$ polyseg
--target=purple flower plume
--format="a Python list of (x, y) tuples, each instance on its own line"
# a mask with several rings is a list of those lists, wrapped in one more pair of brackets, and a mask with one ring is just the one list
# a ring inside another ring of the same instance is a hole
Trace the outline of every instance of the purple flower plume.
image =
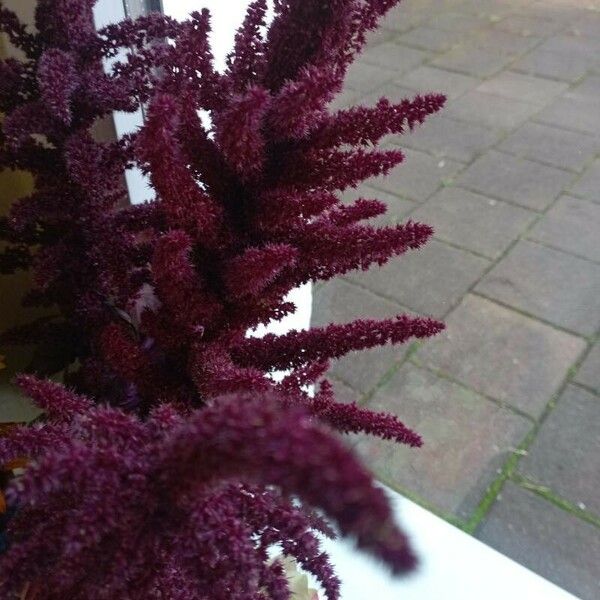
[[(354, 269), (364, 270), (421, 247), (433, 234), (430, 226), (412, 221), (379, 229), (364, 222), (386, 212), (383, 202), (365, 198), (344, 205), (339, 193), (371, 177), (384, 175), (404, 161), (402, 151), (377, 146), (383, 137), (411, 130), (442, 107), (445, 97), (435, 94), (337, 111), (329, 109), (368, 33), (398, 0), (276, 0), (273, 23), (267, 25), (265, 0), (251, 2), (222, 73), (215, 69), (209, 40), (211, 15), (205, 9), (180, 23), (157, 13), (95, 30), (92, 0), (38, 0), (33, 32), (0, 5), (0, 30), (24, 57), (0, 61), (0, 167), (31, 172), (36, 190), (13, 203), (0, 225), (0, 273), (31, 270), (33, 285), (22, 304), (47, 309), (49, 315), (0, 334), (0, 343), (33, 343), (37, 349), (27, 371), (40, 377), (20, 376), (19, 385), (45, 413), (42, 418), (0, 440), (0, 464), (26, 458), (31, 466), (10, 484), (9, 499), (16, 514), (9, 523), (9, 551), (0, 557), (0, 589), (12, 593), (31, 583), (38, 598), (288, 599), (289, 593), (281, 565), (268, 560), (268, 549), (276, 545), (317, 576), (330, 599), (338, 596), (338, 583), (313, 531), (328, 528), (314, 508), (399, 573), (415, 562), (405, 539), (391, 521), (388, 505), (367, 474), (328, 431), (374, 435), (417, 447), (422, 439), (396, 417), (337, 401), (325, 375), (328, 363), (352, 351), (432, 336), (444, 326), (430, 319), (405, 315), (249, 339), (248, 331), (296, 310), (286, 297), (297, 285), (331, 279)], [(138, 132), (116, 141), (99, 141), (95, 125), (115, 111), (137, 111), (142, 105), (147, 119)], [(144, 205), (128, 206), (123, 174), (136, 166), (148, 175), (156, 196)], [(61, 373), (68, 389), (41, 378)], [(276, 370), (287, 371), (281, 381), (270, 377)], [(198, 116), (207, 110), (210, 124)]]
[[(257, 398), (247, 394), (224, 398), (184, 416), (169, 404), (156, 408), (144, 422), (115, 408), (98, 407), (58, 385), (23, 376), (19, 382), (47, 412), (47, 422), (38, 429), (38, 438), (48, 441), (43, 449), (23, 439), (31, 428), (16, 428), (0, 441), (0, 455), (3, 459), (26, 451), (36, 462), (7, 491), (8, 502), (18, 504), (16, 516), (10, 521), (11, 551), (0, 558), (0, 589), (6, 594), (19, 591), (26, 582), (42, 583), (40, 598), (150, 598), (155, 597), (200, 598), (231, 599), (259, 598), (261, 589), (275, 584), (274, 575), (265, 565), (268, 547), (278, 544), (319, 580), (330, 599), (337, 598), (339, 585), (315, 535), (318, 530), (328, 531), (328, 526), (313, 516), (313, 508), (334, 522), (342, 534), (352, 536), (359, 547), (383, 559), (395, 573), (405, 571), (415, 562), (404, 535), (397, 529), (382, 491), (374, 486), (370, 475), (344, 446), (316, 423), (304, 409), (284, 407), (285, 401), (273, 394)], [(177, 578), (185, 579), (185, 593), (165, 587)]]

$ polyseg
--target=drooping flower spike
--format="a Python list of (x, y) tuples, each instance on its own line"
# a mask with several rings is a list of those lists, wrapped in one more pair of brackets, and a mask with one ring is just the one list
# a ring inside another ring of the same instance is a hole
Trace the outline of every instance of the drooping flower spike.
[[(300, 408), (282, 408), (286, 401), (271, 393), (260, 397), (244, 394), (218, 400), (183, 417), (174, 406), (163, 405), (153, 410), (145, 421), (114, 408), (100, 407), (57, 384), (21, 376), (19, 384), (47, 414), (47, 420), (34, 431), (29, 427), (15, 428), (0, 440), (0, 462), (5, 463), (26, 451), (34, 462), (24, 475), (10, 484), (7, 502), (19, 508), (10, 523), (11, 551), (0, 558), (0, 589), (6, 595), (33, 581), (44, 598), (149, 598), (154, 597), (235, 599), (258, 598), (262, 587), (281, 587), (280, 598), (287, 598), (287, 586), (267, 564), (267, 549), (277, 543), (318, 579), (330, 598), (338, 598), (339, 584), (315, 534), (319, 529), (331, 533), (330, 528), (312, 515), (315, 508), (332, 521), (343, 535), (352, 535), (359, 547), (383, 559), (395, 572), (404, 572), (415, 563), (407, 541), (394, 523), (384, 495), (349, 451)], [(177, 576), (185, 580), (184, 593), (170, 587)]]

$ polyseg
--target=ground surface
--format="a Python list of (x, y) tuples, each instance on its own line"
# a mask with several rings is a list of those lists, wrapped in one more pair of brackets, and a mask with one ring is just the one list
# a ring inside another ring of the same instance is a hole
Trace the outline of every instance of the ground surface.
[(385, 199), (390, 205), (389, 223), (411, 218), (433, 224), (436, 238), (423, 250), (394, 261), (383, 269), (354, 274), (319, 287), (315, 292), (314, 323), (342, 322), (361, 316), (389, 316), (404, 310), (444, 318), (448, 330), (436, 340), (399, 349), (386, 348), (341, 359), (331, 370), (342, 397), (396, 413), (425, 436), (426, 447), (410, 451), (376, 440), (357, 440), (357, 448), (383, 481), (583, 599), (598, 600), (600, 593), (600, 344), (596, 342), (600, 325), (600, 2), (581, 0), (431, 0), (407, 0), (388, 18), (350, 74), (339, 105), (374, 102), (381, 94), (396, 99), (421, 91), (443, 91), (450, 97), (447, 109), (415, 133), (387, 140), (406, 149), (406, 163), (385, 179), (373, 180), (354, 194)]

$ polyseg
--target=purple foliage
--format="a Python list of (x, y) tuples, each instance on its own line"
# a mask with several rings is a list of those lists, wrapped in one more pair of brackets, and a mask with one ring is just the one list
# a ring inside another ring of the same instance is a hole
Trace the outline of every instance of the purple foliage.
[[(293, 499), (297, 498), (336, 521), (342, 534), (355, 536), (359, 546), (386, 560), (400, 573), (415, 562), (404, 536), (395, 526), (382, 491), (374, 487), (370, 476), (345, 447), (300, 408), (281, 408), (285, 401), (273, 393), (257, 398), (249, 394), (225, 398), (185, 415), (167, 403), (154, 408), (145, 421), (114, 408), (100, 407), (54, 383), (22, 375), (18, 383), (46, 412), (46, 421), (35, 430), (22, 426), (0, 441), (0, 462), (5, 463), (21, 455), (25, 447), (33, 464), (8, 491), (8, 499), (20, 507), (11, 523), (12, 550), (0, 559), (1, 572), (11, 574), (3, 589), (15, 589), (29, 581), (44, 581), (43, 598), (216, 598), (220, 599), (259, 598), (273, 575), (266, 564), (268, 547), (278, 544), (317, 577), (330, 597), (337, 597), (338, 583), (313, 531), (327, 528), (320, 518), (301, 509)], [(184, 589), (172, 588), (174, 580), (185, 580)]]
[[(338, 584), (313, 532), (325, 525), (311, 510), (319, 509), (362, 548), (381, 558), (397, 573), (415, 562), (405, 539), (392, 522), (386, 501), (357, 461), (324, 429), (370, 434), (418, 447), (422, 440), (395, 417), (338, 402), (324, 376), (329, 361), (355, 350), (431, 336), (443, 327), (434, 320), (406, 315), (248, 339), (248, 330), (294, 311), (286, 296), (296, 286), (379, 264), (426, 243), (433, 230), (414, 222), (379, 229), (363, 222), (386, 211), (382, 202), (363, 198), (348, 206), (339, 201), (339, 192), (372, 176), (384, 174), (403, 160), (401, 151), (376, 148), (384, 135), (404, 133), (441, 108), (444, 96), (432, 94), (394, 104), (382, 98), (375, 106), (331, 112), (328, 105), (341, 88), (347, 68), (365, 43), (365, 35), (398, 0), (277, 0), (273, 24), (265, 26), (265, 0), (252, 1), (223, 74), (215, 71), (208, 39), (210, 19), (206, 9), (181, 24), (157, 14), (94, 31), (91, 0), (38, 0), (35, 34), (28, 32), (9, 11), (0, 7), (0, 28), (26, 58), (0, 62), (0, 110), (7, 114), (0, 130), (0, 167), (31, 171), (36, 191), (15, 203), (0, 229), (6, 248), (0, 255), (0, 273), (31, 268), (35, 286), (23, 301), (27, 305), (52, 307), (55, 315), (4, 333), (4, 342), (32, 343), (41, 348), (29, 369), (40, 377), (62, 372), (69, 389), (32, 377), (21, 377), (20, 385), (46, 413), (42, 423), (12, 430), (0, 445), (0, 464), (25, 455), (32, 466), (8, 488), (7, 496), (18, 510), (9, 527), (11, 549), (0, 558), (0, 589), (8, 595), (33, 579), (38, 599), (88, 598), (285, 599), (289, 594), (280, 564), (267, 561), (267, 549), (276, 543), (321, 581), (329, 599), (338, 598)], [(111, 144), (93, 139), (94, 123), (114, 111), (132, 111), (147, 103), (147, 120), (138, 133)], [(145, 205), (128, 206), (122, 173), (136, 164), (148, 174), (157, 197)], [(106, 74), (101, 59), (125, 54)], [(289, 373), (278, 383), (267, 375), (283, 368)], [(210, 112), (210, 129), (198, 117), (200, 109)]]

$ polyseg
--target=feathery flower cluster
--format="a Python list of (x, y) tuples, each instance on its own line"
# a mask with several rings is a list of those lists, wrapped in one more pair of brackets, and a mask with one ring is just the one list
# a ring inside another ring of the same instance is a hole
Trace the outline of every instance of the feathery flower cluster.
[[(61, 372), (65, 382), (84, 397), (37, 379), (21, 379), (22, 386), (46, 412), (43, 425), (12, 430), (0, 450), (0, 463), (23, 455), (34, 462), (6, 493), (17, 512), (9, 527), (11, 550), (0, 559), (0, 586), (13, 592), (33, 578), (40, 598), (288, 598), (281, 564), (267, 562), (267, 547), (277, 543), (320, 580), (330, 600), (337, 597), (337, 583), (312, 531), (321, 525), (307, 510), (318, 507), (363, 548), (379, 556), (398, 572), (414, 562), (405, 540), (390, 521), (389, 510), (360, 466), (317, 423), (345, 432), (366, 433), (418, 447), (422, 440), (395, 417), (337, 402), (324, 374), (330, 361), (351, 351), (435, 335), (443, 326), (434, 320), (404, 315), (381, 321), (362, 321), (255, 339), (246, 332), (294, 311), (286, 296), (294, 287), (384, 262), (428, 241), (432, 228), (416, 222), (378, 229), (364, 222), (386, 210), (380, 201), (362, 198), (346, 207), (338, 193), (401, 163), (401, 151), (376, 149), (383, 136), (408, 130), (442, 107), (445, 97), (431, 94), (394, 104), (382, 98), (375, 106), (331, 112), (328, 107), (367, 34), (398, 0), (276, 0), (273, 23), (266, 25), (267, 0), (252, 1), (223, 73), (215, 71), (209, 42), (210, 16), (206, 9), (179, 23), (157, 13), (95, 30), (92, 17), (93, 0), (38, 0), (35, 34), (0, 4), (0, 28), (26, 58), (0, 62), (0, 109), (6, 116), (0, 130), (0, 167), (31, 171), (36, 191), (15, 203), (0, 229), (6, 247), (0, 255), (0, 273), (31, 268), (35, 284), (24, 304), (51, 307), (56, 314), (4, 333), (3, 342), (34, 343), (38, 349), (30, 370), (41, 377)], [(94, 124), (113, 111), (136, 111), (142, 103), (148, 111), (141, 131), (112, 144), (95, 140)], [(128, 207), (122, 173), (138, 165), (148, 174), (157, 198), (146, 204)], [(283, 368), (288, 374), (278, 383), (267, 375)], [(198, 117), (201, 110), (210, 114), (210, 127)], [(108, 73), (101, 60), (116, 59)]]
[(358, 546), (380, 556), (400, 570), (410, 568), (414, 560), (404, 536), (394, 524), (382, 491), (374, 486), (370, 476), (342, 444), (319, 426), (303, 408), (281, 408), (282, 402), (274, 393), (258, 398), (245, 394), (223, 399), (184, 415), (168, 403), (155, 408), (145, 421), (114, 408), (101, 407), (55, 383), (21, 375), (18, 383), (46, 413), (46, 421), (35, 429), (20, 426), (0, 441), (0, 462), (7, 463), (27, 452), (33, 464), (9, 491), (8, 499), (19, 506), (10, 524), (13, 550), (0, 559), (0, 566), (16, 588), (29, 582), (53, 591), (42, 593), (42, 598), (174, 598), (185, 600), (192, 598), (288, 598), (289, 592), (278, 563), (268, 564), (268, 548), (277, 543), (318, 579), (330, 597), (336, 597), (339, 585), (313, 531), (330, 532), (326, 522), (316, 514), (304, 512), (295, 497), (334, 519), (343, 534), (356, 536)]

